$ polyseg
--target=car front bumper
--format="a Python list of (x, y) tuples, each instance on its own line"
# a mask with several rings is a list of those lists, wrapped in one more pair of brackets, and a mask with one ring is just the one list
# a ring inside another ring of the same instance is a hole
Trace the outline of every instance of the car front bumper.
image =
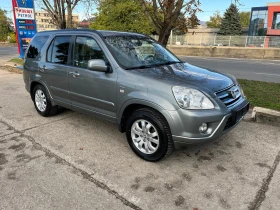
[[(192, 110), (186, 110), (180, 109), (175, 112), (169, 113), (172, 116), (174, 125), (171, 129), (173, 139), (174, 143), (177, 148), (184, 144), (193, 144), (206, 142), (214, 140), (233, 129), (242, 120), (249, 109), (249, 102), (245, 99), (241, 102), (231, 110), (227, 110), (225, 113), (219, 110), (200, 110), (196, 111)], [(199, 128), (203, 123), (207, 123), (208, 129), (206, 132), (202, 133), (199, 132)]]

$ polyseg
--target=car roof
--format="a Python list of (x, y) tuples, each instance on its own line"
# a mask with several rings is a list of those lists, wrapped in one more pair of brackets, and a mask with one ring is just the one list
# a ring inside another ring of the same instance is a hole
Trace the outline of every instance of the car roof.
[(89, 32), (97, 34), (103, 37), (116, 36), (146, 36), (144, 35), (139, 33), (131, 32), (112, 31), (106, 30), (101, 30), (83, 29), (63, 29), (59, 30), (53, 30), (38, 32), (37, 35), (50, 34), (54, 34), (74, 32), (72, 33), (75, 34), (81, 32)]

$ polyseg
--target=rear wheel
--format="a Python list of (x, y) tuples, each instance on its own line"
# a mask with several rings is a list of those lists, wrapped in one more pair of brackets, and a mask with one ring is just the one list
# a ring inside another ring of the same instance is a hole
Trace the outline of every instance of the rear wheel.
[(158, 161), (167, 156), (172, 152), (174, 147), (171, 133), (168, 124), (165, 119), (161, 114), (154, 110), (149, 108), (143, 108), (137, 110), (129, 117), (126, 128), (126, 135), (130, 146), (135, 153), (140, 157), (145, 160), (150, 161)]
[(57, 112), (57, 106), (52, 106), (49, 96), (44, 86), (40, 85), (36, 85), (33, 90), (32, 94), (32, 98), (34, 102), (35, 107), (37, 111), (40, 115), (45, 117), (55, 115)]

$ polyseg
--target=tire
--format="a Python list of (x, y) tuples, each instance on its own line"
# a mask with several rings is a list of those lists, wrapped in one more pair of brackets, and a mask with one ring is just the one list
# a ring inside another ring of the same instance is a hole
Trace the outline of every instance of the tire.
[(49, 95), (48, 94), (44, 86), (40, 85), (36, 85), (33, 90), (32, 93), (32, 97), (34, 104), (35, 108), (40, 115), (46, 117), (55, 115), (57, 113), (58, 107), (56, 106), (52, 106)]
[[(168, 124), (165, 118), (161, 114), (154, 110), (149, 108), (142, 108), (135, 111), (129, 118), (126, 125), (126, 136), (129, 144), (134, 153), (144, 160), (154, 162), (158, 161), (167, 156), (171, 154), (174, 148), (174, 144), (172, 138), (171, 132)], [(142, 128), (144, 124), (144, 129)]]

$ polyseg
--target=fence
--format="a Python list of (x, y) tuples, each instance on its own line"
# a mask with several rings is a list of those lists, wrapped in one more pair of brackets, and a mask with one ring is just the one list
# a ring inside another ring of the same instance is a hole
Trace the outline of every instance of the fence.
[[(184, 35), (178, 36), (176, 35), (170, 36), (168, 43), (170, 45), (178, 45), (199, 46), (220, 46), (241, 47), (263, 47), (280, 48), (280, 36), (231, 36), (209, 35), (193, 35), (187, 34), (189, 35)], [(157, 40), (159, 36), (152, 36), (153, 38)], [(172, 38), (172, 43), (171, 41)]]

